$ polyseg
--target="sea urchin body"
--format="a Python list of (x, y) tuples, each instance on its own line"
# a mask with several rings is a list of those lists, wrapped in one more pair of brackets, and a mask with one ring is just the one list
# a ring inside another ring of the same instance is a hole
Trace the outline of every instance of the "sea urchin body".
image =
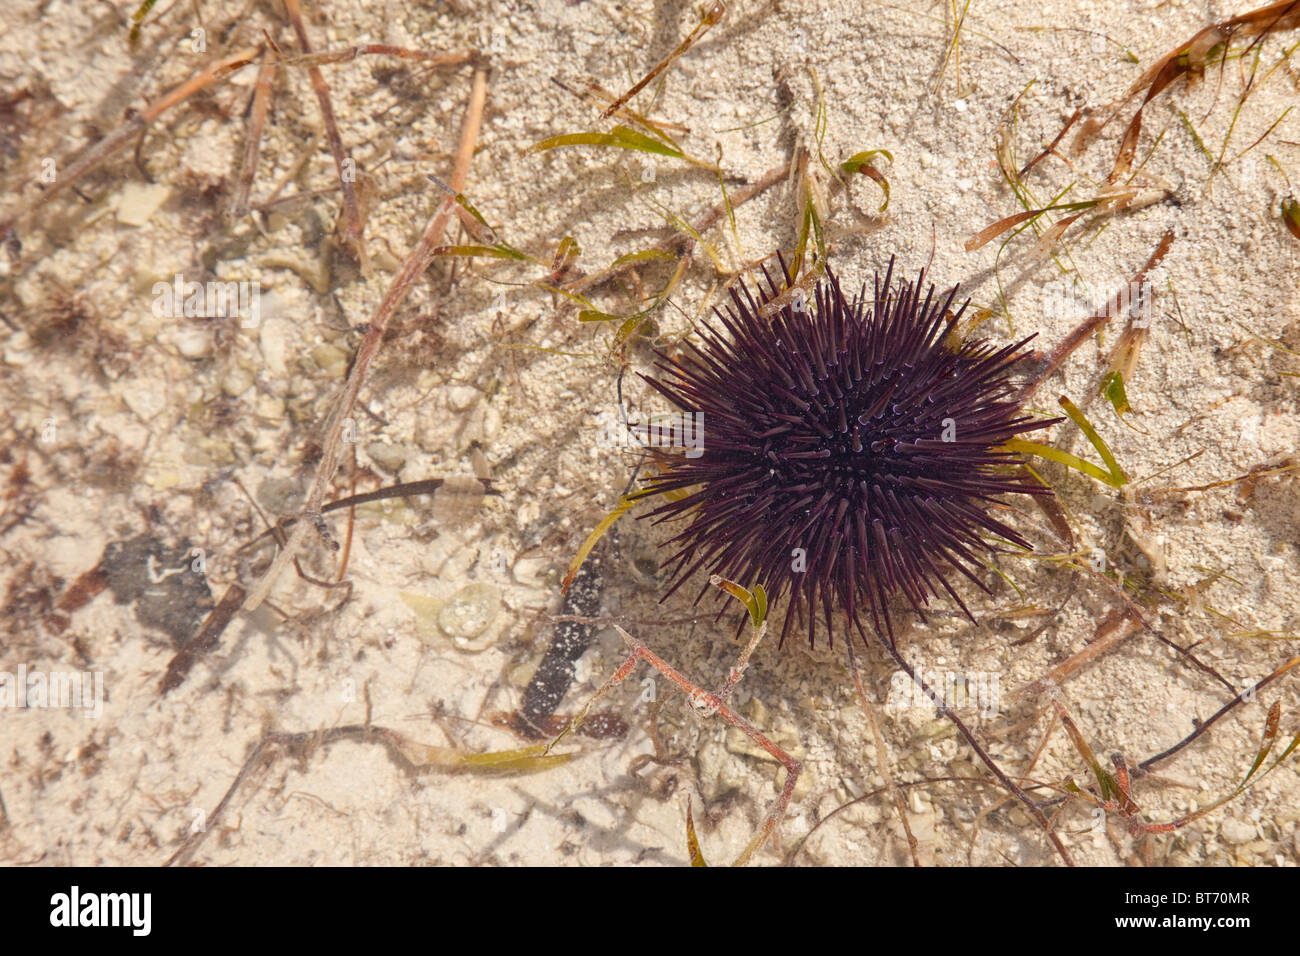
[(688, 522), (672, 539), (673, 592), (701, 567), (746, 585), (761, 584), (776, 604), (789, 595), (782, 639), (806, 617), (809, 643), (815, 643), (819, 607), (829, 628), (834, 608), (843, 608), (860, 631), (862, 610), (892, 638), (889, 603), (898, 598), (919, 613), (942, 588), (970, 615), (948, 578), (953, 569), (985, 588), (976, 573), (991, 534), (1025, 549), (1030, 546), (1017, 532), (989, 513), (1007, 494), (1045, 491), (1023, 477), (1018, 456), (999, 447), (1022, 432), (1050, 425), (1023, 415), (1008, 375), (1025, 342), (997, 348), (979, 340), (958, 341), (953, 329), (964, 308), (949, 312), (957, 287), (936, 299), (934, 285), (922, 295), (925, 275), (892, 289), (893, 264), (883, 280), (877, 275), (873, 297), (846, 298), (833, 274), (817, 286), (811, 303), (796, 298), (777, 309), (777, 285), (758, 302), (744, 285), (732, 289), (730, 307), (715, 312), (727, 335), (708, 327), (673, 360), (661, 355), (659, 380), (647, 380), (682, 411), (703, 414), (703, 452), (695, 457), (659, 455), (661, 473), (650, 479), (645, 494), (683, 491), (646, 517)]

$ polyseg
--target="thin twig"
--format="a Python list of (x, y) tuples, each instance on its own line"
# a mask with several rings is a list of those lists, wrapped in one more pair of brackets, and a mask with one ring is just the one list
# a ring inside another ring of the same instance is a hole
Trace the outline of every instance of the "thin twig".
[(227, 215), (230, 221), (237, 221), (247, 214), (252, 183), (255, 176), (264, 125), (272, 99), (272, 84), (276, 68), (276, 53), (269, 48), (264, 55), (262, 65), (258, 73), (239, 180), (234, 200), (229, 208)]
[[(442, 201), (374, 314), (329, 423), (320, 463), (304, 507), (304, 515), (312, 520), (299, 522), (268, 570), (251, 590), (243, 610), (252, 611), (264, 601), (279, 575), (302, 546), (310, 529), (324, 527), (318, 523), (325, 497), (338, 466), (343, 434), (354, 407), (366, 372), (378, 353), (391, 318), (416, 282), (428, 267), (456, 206), (455, 195), (448, 195)], [(487, 70), (479, 67), (475, 75), (460, 146), (451, 180), (451, 188), (458, 194), (463, 188), (481, 124), (486, 97)]]
[(1128, 298), (1129, 290), (1136, 286), (1140, 286), (1149, 272), (1156, 268), (1166, 255), (1174, 239), (1174, 234), (1172, 230), (1165, 233), (1153, 254), (1127, 287), (1116, 292), (1099, 311), (1078, 325), (1049, 355), (1040, 371), (1024, 386), (1019, 399), (1024, 403), (1034, 392), (1089, 335), (1108, 322), (1112, 316), (1118, 314)]
[[(791, 866), (815, 833), (837, 816), (853, 807), (873, 799), (889, 790), (888, 786), (881, 786), (852, 799), (834, 809), (819, 819), (815, 825), (799, 839), (784, 860), (784, 865)], [(914, 788), (943, 783), (964, 783), (985, 784), (988, 778), (982, 777), (954, 775), (900, 782), (897, 787), (908, 790)]]
[(1023, 179), (1034, 166), (1049, 154), (1057, 154), (1056, 149), (1067, 132), (1079, 118), (1082, 113), (1081, 108), (1077, 108), (1051, 143), (1032, 159), (1027, 162), (1019, 171), (1017, 175), (1019, 179)]
[(164, 862), (163, 866), (167, 867), (186, 862), (194, 853), (207, 834), (220, 820), (231, 800), (258, 766), (263, 763), (268, 767), (278, 755), (276, 751), (304, 754), (323, 746), (347, 739), (367, 741), (375, 740), (385, 745), (395, 757), (404, 759), (398, 735), (385, 728), (371, 726), (367, 725), (352, 725), (301, 733), (268, 732), (255, 746), (226, 792), (206, 820), (203, 827), (192, 833), (175, 853)]
[(472, 61), (477, 55), (473, 50), (464, 50), (447, 53), (432, 53), (384, 44), (368, 44), (335, 51), (324, 51), (285, 59), (284, 65), (311, 68), (323, 65), (349, 62), (360, 55), (385, 55), (414, 60), (422, 61), (432, 67), (463, 64)]
[(164, 696), (183, 682), (196, 662), (217, 646), (224, 631), (236, 614), (246, 595), (244, 587), (238, 582), (230, 584), (218, 605), (210, 611), (198, 634), (176, 653), (168, 665), (161, 686), (160, 694)]
[(734, 862), (735, 867), (745, 865), (751, 857), (777, 830), (796, 787), (803, 764), (767, 738), (751, 723), (728, 707), (719, 696), (702, 690), (656, 655), (642, 642), (616, 624), (616, 628), (631, 653), (614, 674), (603, 683), (576, 714), (561, 733), (544, 746), (542, 752), (545, 756), (566, 736), (576, 731), (586, 719), (594, 705), (630, 676), (640, 661), (648, 663), (688, 695), (688, 700), (697, 713), (705, 717), (716, 715), (746, 735), (752, 742), (761, 747), (786, 769), (786, 778), (778, 797), (753, 838)]
[(1145, 771), (1155, 764), (1168, 758), (1187, 746), (1204, 733), (1217, 721), (1241, 703), (1255, 696), (1256, 692), (1278, 677), (1300, 664), (1300, 655), (1291, 659), (1268, 676), (1245, 689), (1204, 722), (1200, 723), (1192, 733), (1175, 745), (1145, 760), (1138, 765), (1141, 770)]
[[(737, 192), (731, 199), (731, 206), (733, 210), (786, 179), (789, 174), (789, 164), (766, 172), (759, 180)], [(578, 292), (600, 285), (637, 268), (641, 263), (637, 261), (630, 261), (581, 278), (565, 286), (565, 291)], [(683, 259), (689, 259), (696, 244), (695, 237), (679, 233), (651, 248), (656, 250), (682, 254)], [(692, 227), (695, 234), (701, 235), (724, 217), (728, 211), (724, 202), (711, 207)]]
[(676, 59), (685, 53), (705, 32), (722, 19), (727, 5), (721, 0), (716, 0), (696, 27), (676, 49), (661, 61), (635, 85), (611, 104), (605, 111), (602, 118), (608, 119), (618, 112), (630, 100), (654, 79)]
[(1091, 641), (1081, 650), (1040, 677), (1011, 693), (1012, 701), (1030, 692), (1037, 693), (1047, 686), (1059, 685), (1072, 673), (1142, 628), (1142, 622), (1131, 615), (1127, 608), (1116, 608), (1108, 618), (1099, 624)]
[(853, 639), (846, 641), (851, 672), (861, 708), (868, 720), (875, 744), (877, 768), (885, 782), (904, 830), (913, 864), (917, 868), (921, 867), (918, 842), (911, 829), (902, 792), (897, 785), (890, 770), (885, 741), (879, 729), (878, 723), (865, 693), (853, 646)]
[(932, 701), (939, 714), (950, 722), (966, 740), (984, 765), (988, 767), (1001, 784), (1024, 805), (1038, 822), (1060, 856), (1067, 866), (1074, 866), (1072, 860), (1041, 808), (1013, 781), (1004, 772), (976, 739), (973, 734), (947, 705), (942, 695), (929, 688), (915, 673), (912, 667), (889, 640), (879, 635), (878, 642), (901, 670), (905, 672)]
[(256, 48), (247, 48), (213, 64), (142, 109), (132, 113), (125, 123), (86, 150), (64, 170), (43, 194), (40, 201), (47, 200), (72, 184), (90, 170), (130, 143), (135, 137), (168, 110), (200, 90), (222, 79), (252, 62), (260, 51)]
[[(308, 69), (310, 79), (319, 103), (329, 145), (339, 177), (343, 196), (344, 214), (343, 238), (361, 263), (364, 272), (366, 267), (362, 224), (354, 185), (355, 171), (347, 169), (343, 143), (335, 119), (330, 98), (328, 85), (318, 66), (310, 65)], [(298, 0), (285, 0), (286, 10), (304, 53), (310, 55), (313, 51), (302, 17)]]

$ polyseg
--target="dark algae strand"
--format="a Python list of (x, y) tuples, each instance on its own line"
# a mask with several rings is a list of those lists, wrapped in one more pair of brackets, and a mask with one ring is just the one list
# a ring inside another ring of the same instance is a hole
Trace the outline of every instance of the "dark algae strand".
[[(551, 643), (526, 689), (521, 707), (513, 716), (514, 728), (520, 733), (534, 739), (553, 735), (551, 720), (573, 681), (575, 663), (592, 643), (596, 630), (595, 625), (563, 619), (556, 624)], [(579, 570), (566, 594), (559, 613), (560, 617), (592, 617), (598, 612), (603, 584), (601, 569), (602, 559), (594, 555)]]

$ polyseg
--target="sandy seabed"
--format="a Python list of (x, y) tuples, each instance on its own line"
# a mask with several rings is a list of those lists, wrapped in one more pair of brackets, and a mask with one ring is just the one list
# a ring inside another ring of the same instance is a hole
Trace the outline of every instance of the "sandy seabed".
[[(587, 534), (618, 503), (638, 460), (598, 439), (620, 379), (630, 406), (656, 402), (636, 374), (707, 315), (735, 274), (797, 241), (802, 209), (797, 177), (784, 177), (706, 230), (680, 281), (621, 356), (610, 353), (618, 322), (579, 321), (579, 305), (549, 290), (672, 238), (676, 223), (698, 221), (722, 197), (716, 173), (670, 156), (587, 146), (526, 152), (548, 136), (613, 129), (575, 90), (625, 91), (692, 32), (700, 13), (689, 3), (313, 3), (304, 16), (317, 51), (378, 43), (424, 51), (477, 50), (488, 70), (486, 110), (464, 190), (489, 225), (447, 242), (508, 244), (533, 260), (441, 259), (413, 289), (364, 384), (331, 498), (400, 482), (447, 478), (440, 494), (364, 504), (353, 519), (345, 588), (320, 588), (288, 570), (259, 609), (237, 615), (176, 689), (160, 694), (164, 671), (232, 584), (254, 588), (271, 552), (240, 547), (304, 503), (350, 361), (387, 288), (442, 195), (427, 177), (450, 178), (475, 70), (370, 53), (322, 66), (365, 220), (365, 269), (338, 239), (339, 183), (307, 68), (280, 66), (251, 190), (252, 213), (231, 226), (221, 214), (238, 186), (258, 69), (255, 62), (173, 107), (101, 165), (54, 190), (79, 153), (204, 68), (271, 35), (286, 57), (301, 52), (279, 3), (159, 3), (130, 46), (131, 5), (73, 0), (11, 9), (0, 45), (0, 217), (16, 228), (0, 257), (3, 327), (0, 589), (6, 596), (0, 674), (99, 674), (102, 706), (0, 708), (0, 862), (56, 864), (680, 864), (686, 861), (685, 803), (691, 797), (705, 857), (720, 862), (739, 854), (779, 790), (782, 768), (719, 720), (700, 721), (667, 682), (641, 671), (600, 705), (628, 725), (623, 736), (573, 738), (574, 760), (507, 776), (477, 773), (461, 757), (528, 746), (495, 718), (516, 708), (553, 631), (562, 574)], [(1152, 282), (1152, 318), (1120, 419), (1097, 389), (1119, 329), (1087, 338), (1033, 399), (1049, 415), (1070, 395), (1103, 436), (1134, 486), (1124, 493), (1057, 465), (1042, 465), (1070, 520), (1080, 563), (1001, 555), (987, 595), (962, 587), (978, 625), (940, 603), (926, 624), (900, 613), (899, 648), (927, 673), (996, 677), (998, 706), (960, 710), (998, 764), (1044, 799), (1096, 781), (1054, 715), (1058, 699), (1099, 756), (1136, 764), (1180, 741), (1233, 697), (1155, 635), (1186, 649), (1238, 690), (1268, 675), (1297, 653), (1300, 505), (1294, 474), (1300, 341), (1296, 250), (1277, 210), (1300, 172), (1293, 30), (1275, 36), (1190, 87), (1180, 79), (1145, 108), (1125, 208), (1086, 212), (1054, 246), (1037, 246), (1031, 230), (965, 250), (978, 231), (1025, 208), (1098, 197), (1139, 99), (1122, 100), (1143, 71), (1209, 23), (1203, 3), (970, 3), (954, 39), (952, 5), (741, 1), (631, 103), (703, 163), (719, 162), (731, 196), (806, 156), (831, 263), (850, 288), (889, 263), (954, 284), (989, 314), (981, 334), (1050, 350), (1173, 235)], [(737, 708), (805, 765), (780, 837), (755, 862), (904, 865), (910, 854), (842, 648), (761, 645), (736, 696)], [(922, 700), (898, 707), (892, 665), (873, 647), (857, 655), (923, 864), (1052, 865), (1061, 861), (1028, 813), (994, 786), (957, 733)], [(614, 619), (703, 686), (720, 686), (737, 653), (733, 622), (698, 613), (688, 586), (660, 605), (663, 529), (626, 516), (602, 547), (598, 633), (559, 712), (570, 715), (623, 659)], [(1300, 848), (1300, 767), (1293, 758), (1226, 805), (1172, 832), (1134, 837), (1124, 816), (1074, 800), (1056, 822), (1067, 851), (1084, 864), (1294, 865)], [(1132, 786), (1147, 822), (1177, 821), (1233, 792), (1250, 767), (1275, 700), (1283, 742), (1296, 734), (1300, 692), (1286, 673)], [(651, 304), (673, 267), (650, 262), (586, 293), (609, 314), (628, 315)], [(245, 283), (257, 317), (158, 306), (177, 282)], [(1123, 624), (1121, 597), (1092, 567), (1124, 571), (1151, 631)], [(1063, 551), (1042, 514), (1025, 505), (1009, 518), (1047, 555)], [(831, 177), (840, 162), (870, 149), (890, 192), (867, 176)], [(1095, 462), (1096, 451), (1068, 421), (1041, 440)], [(333, 581), (338, 559), (310, 538), (302, 570)], [(1045, 690), (1039, 682), (1095, 640), (1108, 643)], [(1078, 109), (1079, 119), (1012, 191), (1005, 178), (1051, 145)], [(562, 276), (550, 274), (566, 236), (581, 249)], [(1117, 117), (1076, 151), (1077, 133), (1114, 110)], [(326, 519), (336, 541), (349, 536), (346, 510)], [(403, 747), (338, 729), (370, 725)]]

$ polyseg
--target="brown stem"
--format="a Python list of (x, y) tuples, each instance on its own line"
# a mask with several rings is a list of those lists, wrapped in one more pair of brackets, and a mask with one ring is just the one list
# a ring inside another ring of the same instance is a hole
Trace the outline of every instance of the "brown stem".
[(611, 104), (602, 116), (606, 119), (614, 115), (630, 100), (654, 79), (676, 59), (685, 53), (705, 32), (722, 19), (727, 5), (721, 0), (717, 0), (710, 7), (698, 25), (676, 49), (661, 61), (635, 85)]
[(1145, 760), (1138, 765), (1141, 770), (1145, 771), (1155, 764), (1166, 759), (1183, 749), (1208, 730), (1210, 726), (1276, 678), (1300, 664), (1300, 655), (1287, 662), (1265, 678), (1245, 689), (1208, 719), (1197, 726), (1196, 730), (1174, 746)]
[(229, 208), (227, 215), (230, 221), (237, 221), (247, 214), (252, 183), (255, 176), (263, 129), (272, 99), (272, 84), (276, 67), (276, 54), (268, 48), (258, 73), (239, 180), (234, 201)]
[[(449, 194), (442, 201), (375, 312), (348, 376), (344, 389), (331, 417), (321, 459), (304, 507), (305, 516), (318, 520), (329, 487), (338, 466), (343, 435), (367, 371), (377, 354), (392, 316), (431, 261), (441, 237), (453, 215), (455, 197)], [(481, 123), (486, 97), (487, 70), (480, 68), (476, 72), (451, 185), (456, 192), (462, 191)], [(253, 611), (265, 599), (279, 574), (298, 551), (315, 521), (301, 521), (264, 575), (251, 591), (243, 609)]]
[(311, 68), (316, 66), (349, 62), (360, 55), (386, 55), (425, 62), (434, 67), (452, 65), (459, 65), (474, 60), (478, 54), (471, 50), (456, 51), (449, 53), (432, 53), (395, 46), (380, 44), (367, 44), (334, 51), (325, 51), (289, 58), (284, 61), (285, 65)]
[[(778, 183), (786, 179), (789, 174), (789, 165), (767, 171), (759, 180), (737, 192), (731, 199), (731, 205), (734, 209), (747, 202)], [(579, 279), (565, 286), (566, 291), (579, 292), (601, 284), (637, 268), (638, 262), (632, 261)], [(653, 249), (682, 254), (684, 259), (689, 259), (697, 240), (690, 236), (678, 234), (656, 245)], [(692, 226), (696, 234), (701, 235), (726, 215), (726, 206), (722, 202), (713, 206)]]
[(259, 51), (255, 47), (242, 50), (213, 64), (142, 109), (132, 114), (127, 122), (84, 151), (56, 180), (38, 201), (47, 200), (69, 186), (90, 170), (124, 147), (167, 110), (202, 89), (238, 70), (254, 60)]
[[(346, 168), (343, 143), (335, 120), (327, 82), (318, 66), (308, 66), (309, 77), (318, 100), (329, 145), (340, 180), (344, 207), (344, 240), (364, 266), (363, 231), (354, 184), (355, 175)], [(284, 0), (287, 13), (304, 53), (310, 55), (313, 51), (302, 17), (298, 0)]]
[(912, 667), (890, 642), (879, 636), (878, 641), (900, 669), (906, 673), (934, 703), (939, 714), (951, 722), (972, 748), (981, 761), (987, 766), (1003, 786), (1023, 804), (1040, 824), (1049, 839), (1067, 866), (1074, 866), (1073, 862), (1042, 810), (1018, 785), (1007, 776), (979, 743), (969, 729), (944, 702), (941, 695), (936, 693), (917, 677)]
[(846, 642), (852, 676), (861, 707), (868, 720), (875, 744), (878, 770), (885, 782), (904, 830), (913, 864), (918, 869), (922, 866), (919, 857), (919, 845), (911, 829), (905, 802), (890, 770), (885, 741), (879, 729), (878, 723), (866, 696), (856, 659), (852, 638)]
[(1148, 273), (1159, 265), (1167, 253), (1174, 239), (1174, 234), (1172, 230), (1166, 232), (1150, 258), (1126, 289), (1118, 291), (1099, 311), (1078, 325), (1046, 359), (1043, 367), (1023, 388), (1020, 396), (1022, 403), (1028, 400), (1036, 390), (1087, 337), (1109, 321), (1111, 317), (1119, 312), (1129, 288), (1142, 283)]

